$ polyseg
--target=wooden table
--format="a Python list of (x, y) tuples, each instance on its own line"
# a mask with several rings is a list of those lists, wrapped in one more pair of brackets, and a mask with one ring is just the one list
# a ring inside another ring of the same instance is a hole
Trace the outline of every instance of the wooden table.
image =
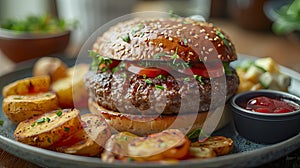
[[(270, 32), (257, 32), (243, 29), (237, 26), (233, 22), (226, 20), (211, 20), (214, 24), (220, 27), (229, 34), (236, 47), (238, 53), (241, 53), (259, 57), (271, 57), (281, 64), (294, 70), (300, 73), (300, 43), (296, 41), (289, 38), (276, 36)], [(39, 166), (33, 164), (16, 157), (0, 149), (0, 167), (10, 168), (21, 167), (19, 168), (26, 167), (34, 168)], [(0, 65), (1, 69), (0, 74), (6, 73), (14, 69), (14, 64), (3, 56), (0, 51)]]

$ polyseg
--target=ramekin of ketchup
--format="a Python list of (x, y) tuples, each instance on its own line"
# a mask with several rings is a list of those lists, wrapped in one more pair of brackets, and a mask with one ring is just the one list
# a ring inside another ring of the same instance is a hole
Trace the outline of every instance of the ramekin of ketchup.
[(257, 91), (251, 91), (240, 93), (234, 96), (231, 101), (232, 113), (234, 124), (237, 131), (240, 135), (249, 140), (258, 143), (267, 144), (271, 144), (280, 142), (299, 134), (300, 132), (300, 99), (298, 96), (285, 92), (278, 91), (272, 90), (259, 90)]
[(295, 103), (289, 102), (283, 99), (281, 100), (276, 99), (267, 97), (265, 96), (260, 96), (253, 98), (248, 101), (246, 107), (247, 110), (264, 113), (286, 113), (295, 111), (299, 109), (299, 105), (298, 105)]

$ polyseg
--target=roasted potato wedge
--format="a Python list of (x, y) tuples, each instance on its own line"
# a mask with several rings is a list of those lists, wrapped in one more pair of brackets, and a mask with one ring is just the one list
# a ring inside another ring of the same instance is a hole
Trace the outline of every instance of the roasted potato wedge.
[(68, 76), (69, 77), (58, 80), (52, 84), (52, 90), (57, 93), (59, 101), (60, 106), (63, 108), (74, 107), (74, 103), (78, 107), (82, 106), (86, 106), (87, 104), (88, 95), (84, 84), (83, 81), (84, 76), (88, 70), (89, 66), (85, 64), (79, 64), (74, 67), (68, 69)]
[(127, 158), (128, 156), (128, 147), (131, 142), (135, 139), (139, 137), (138, 136), (128, 132), (120, 132), (120, 133), (112, 135), (108, 140), (106, 144), (105, 145), (105, 150), (102, 154), (101, 157), (104, 162), (112, 162), (116, 159), (119, 160), (123, 160)]
[(38, 76), (49, 75), (51, 79), (51, 82), (54, 82), (62, 78), (64, 78), (68, 76), (68, 66), (62, 61), (58, 58), (52, 57), (42, 57), (44, 58), (40, 58), (34, 65), (33, 70), (33, 76)]
[(202, 147), (211, 149), (215, 152), (217, 156), (229, 154), (232, 149), (234, 144), (232, 139), (231, 138), (227, 138), (222, 136), (212, 136), (214, 137), (210, 137), (204, 141), (200, 141), (191, 143), (191, 147)]
[(10, 120), (14, 123), (18, 123), (27, 119), (31, 117), (39, 115), (58, 109), (58, 100), (56, 94), (55, 94), (51, 92), (47, 92), (45, 93), (41, 93), (26, 95), (12, 95), (7, 97), (3, 99), (2, 105), (2, 109), (4, 113), (7, 117)]
[(45, 92), (49, 91), (50, 87), (50, 77), (48, 76), (40, 76), (36, 77), (31, 77), (18, 80), (3, 87), (2, 94), (4, 98), (11, 95), (25, 95), (34, 93)]
[(190, 147), (189, 149), (189, 153), (190, 157), (200, 159), (212, 158), (217, 156), (215, 152), (210, 148), (202, 147)]
[(152, 134), (146, 137), (140, 137), (135, 139), (130, 143), (128, 147), (128, 151), (129, 157), (137, 161), (155, 161), (169, 159), (181, 159), (185, 157), (188, 153), (190, 144), (190, 142), (187, 138), (180, 130), (176, 129), (169, 129), (158, 133)]
[(43, 148), (47, 148), (56, 143), (72, 135), (82, 129), (80, 114), (79, 110), (75, 109), (71, 110), (72, 109), (65, 109), (59, 110), (52, 111), (48, 113), (25, 120), (19, 123), (14, 133), (14, 138), (18, 141), (30, 145)]
[(76, 133), (72, 136), (54, 145), (56, 150), (57, 151), (70, 154), (89, 156), (94, 156), (98, 154), (102, 151), (105, 144), (108, 139), (110, 138), (111, 134), (109, 127), (102, 116), (93, 114), (85, 114), (81, 116), (82, 124), (84, 129), (81, 130)]

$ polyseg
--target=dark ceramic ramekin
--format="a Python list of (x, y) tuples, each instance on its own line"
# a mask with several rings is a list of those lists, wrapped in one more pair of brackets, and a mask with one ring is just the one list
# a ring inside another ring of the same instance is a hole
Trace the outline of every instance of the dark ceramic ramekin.
[(262, 113), (250, 111), (245, 109), (246, 103), (251, 99), (260, 96), (265, 96), (270, 98), (281, 99), (288, 101), (293, 102), (300, 105), (300, 98), (294, 95), (285, 92), (270, 90), (260, 90), (256, 91), (251, 91), (242, 93), (235, 95), (231, 101), (231, 103), (233, 114), (233, 118), (237, 132), (242, 136), (251, 141), (258, 143), (267, 144), (271, 144), (280, 142), (300, 133), (300, 111), (299, 109), (295, 111), (287, 113)]

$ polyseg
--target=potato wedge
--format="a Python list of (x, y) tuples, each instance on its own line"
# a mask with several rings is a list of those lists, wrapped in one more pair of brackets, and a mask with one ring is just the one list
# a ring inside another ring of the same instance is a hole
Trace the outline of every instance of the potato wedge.
[(216, 154), (217, 156), (229, 154), (232, 149), (234, 144), (232, 139), (231, 138), (227, 138), (222, 136), (212, 136), (214, 137), (210, 137), (204, 141), (200, 141), (191, 143), (191, 147), (203, 147), (212, 149)]
[(81, 116), (82, 124), (84, 129), (83, 129), (76, 133), (72, 136), (54, 145), (56, 150), (57, 151), (70, 154), (79, 155), (90, 156), (94, 156), (98, 154), (102, 151), (105, 144), (108, 139), (110, 138), (111, 134), (109, 127), (102, 116), (93, 114), (85, 114)]
[(202, 147), (190, 147), (189, 149), (189, 153), (190, 157), (200, 159), (212, 158), (217, 156), (215, 152), (210, 148)]
[(125, 160), (128, 156), (128, 147), (131, 142), (135, 139), (139, 137), (138, 136), (128, 132), (120, 132), (120, 133), (112, 135), (108, 140), (105, 146), (105, 150), (102, 154), (101, 157), (102, 161), (111, 163), (112, 162), (116, 159), (119, 160)]
[(36, 77), (31, 77), (18, 80), (3, 87), (2, 94), (4, 98), (11, 95), (24, 95), (34, 93), (45, 92), (49, 91), (50, 87), (50, 77), (48, 76), (40, 76)]
[(62, 78), (64, 78), (68, 76), (68, 66), (62, 61), (58, 58), (52, 57), (42, 57), (44, 58), (40, 58), (34, 65), (33, 70), (33, 76), (38, 76), (49, 75), (51, 79), (51, 82), (54, 82)]
[(65, 109), (61, 110), (57, 110), (38, 116), (28, 119), (19, 123), (14, 133), (14, 138), (18, 141), (30, 145), (43, 148), (47, 148), (63, 139), (72, 135), (76, 132), (82, 129), (80, 114), (79, 110), (75, 109), (71, 110), (72, 109)]
[(181, 159), (185, 157), (188, 153), (190, 145), (190, 141), (187, 138), (180, 130), (176, 129), (169, 129), (158, 133), (152, 134), (146, 137), (142, 137), (134, 139), (133, 142), (130, 143), (128, 147), (128, 151), (129, 157), (137, 161), (155, 161), (169, 159)]
[(63, 108), (74, 107), (74, 103), (77, 107), (83, 106), (86, 106), (87, 104), (88, 95), (84, 84), (83, 81), (84, 76), (88, 70), (89, 66), (85, 64), (79, 64), (74, 67), (68, 69), (68, 76), (69, 77), (58, 80), (52, 84), (52, 90), (57, 93), (59, 101), (60, 106)]
[(27, 119), (31, 117), (39, 115), (58, 109), (58, 100), (56, 94), (55, 94), (51, 92), (47, 92), (45, 93), (41, 93), (26, 95), (12, 95), (7, 97), (3, 99), (2, 105), (2, 109), (4, 113), (7, 117), (10, 120), (14, 123), (18, 123)]

